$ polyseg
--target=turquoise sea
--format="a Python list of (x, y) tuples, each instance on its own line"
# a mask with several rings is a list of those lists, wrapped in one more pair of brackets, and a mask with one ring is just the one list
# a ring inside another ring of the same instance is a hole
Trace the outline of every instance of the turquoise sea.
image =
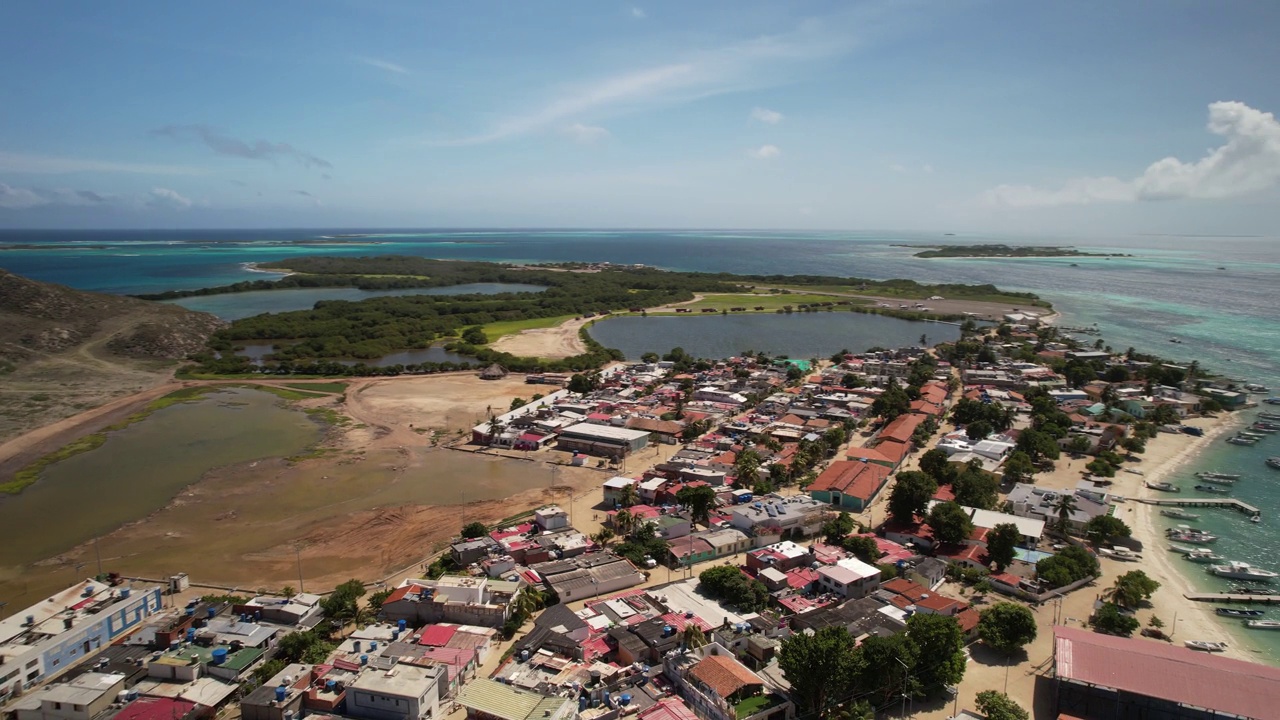
[[(1055, 304), (1065, 326), (1097, 326), (1105, 342), (1120, 351), (1130, 346), (1180, 361), (1198, 360), (1205, 368), (1280, 391), (1280, 237), (1212, 237), (1144, 236), (1104, 238), (1022, 237), (885, 232), (804, 232), (725, 230), (341, 230), (33, 232), (0, 231), (0, 267), (35, 278), (105, 292), (139, 293), (213, 286), (259, 277), (246, 264), (314, 254), (368, 255), (407, 254), (440, 258), (530, 262), (597, 261), (645, 264), (669, 269), (764, 274), (822, 274), (882, 279), (904, 277), (926, 282), (991, 283), (1005, 289), (1034, 291)], [(1280, 571), (1280, 473), (1262, 464), (1267, 455), (1280, 455), (1279, 436), (1264, 439), (1256, 447), (1237, 447), (1218, 442), (1180, 476), (1189, 488), (1192, 471), (1204, 469), (1238, 472), (1246, 477), (1234, 487), (1234, 496), (1262, 508), (1264, 521), (1254, 526), (1237, 513), (1204, 511), (1197, 524), (1221, 536), (1214, 550), (1228, 557)], [(1028, 259), (1008, 260), (917, 259), (905, 244), (969, 244), (984, 243), (1073, 245), (1082, 249), (1132, 254), (1129, 258)], [(1280, 664), (1280, 633), (1244, 633), (1236, 622), (1223, 621), (1224, 629), (1260, 651), (1259, 657)], [(1202, 588), (1226, 587), (1189, 562), (1186, 574)], [(1280, 621), (1280, 608), (1267, 613)]]

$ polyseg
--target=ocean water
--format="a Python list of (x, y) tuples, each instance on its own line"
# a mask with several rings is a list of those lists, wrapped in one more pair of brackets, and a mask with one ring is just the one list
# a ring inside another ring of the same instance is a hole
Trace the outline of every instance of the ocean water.
[[(344, 230), (34, 232), (0, 231), (0, 267), (35, 278), (105, 292), (134, 293), (213, 286), (259, 277), (246, 264), (314, 254), (348, 255), (405, 254), (440, 258), (518, 262), (605, 261), (694, 271), (839, 275), (881, 279), (904, 277), (924, 282), (991, 283), (1004, 289), (1036, 291), (1063, 313), (1062, 326), (1097, 326), (1105, 343), (1118, 350), (1133, 347), (1179, 361), (1197, 360), (1207, 369), (1280, 390), (1280, 293), (1280, 238), (1147, 236), (1081, 239), (1067, 237), (953, 236), (897, 232), (826, 232), (550, 230), (425, 230), (365, 231)], [(1204, 510), (1197, 523), (1222, 536), (1215, 548), (1220, 554), (1280, 571), (1280, 475), (1263, 464), (1266, 457), (1280, 454), (1280, 436), (1264, 439), (1256, 447), (1237, 447), (1218, 442), (1182, 474), (1187, 486), (1193, 471), (1208, 468), (1244, 474), (1233, 495), (1262, 508), (1264, 521), (1256, 526), (1235, 513)], [(988, 259), (918, 259), (904, 244), (973, 244), (984, 243), (1073, 245), (1086, 250), (1129, 253), (1128, 258)], [(1253, 632), (1242, 640), (1260, 651), (1259, 658), (1280, 663), (1280, 633)], [(1203, 588), (1225, 586), (1190, 562), (1185, 573)], [(1223, 621), (1223, 629), (1243, 637), (1238, 621)], [(1280, 620), (1280, 608), (1267, 615)]]

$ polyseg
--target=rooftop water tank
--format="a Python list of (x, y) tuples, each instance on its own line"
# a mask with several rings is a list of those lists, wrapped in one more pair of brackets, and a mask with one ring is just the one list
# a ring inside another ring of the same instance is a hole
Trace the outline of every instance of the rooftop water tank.
[(210, 606), (207, 610), (207, 617), (212, 618), (216, 616), (217, 612), (216, 608)]
[(370, 641), (369, 646), (370, 651), (376, 650), (378, 646), (377, 642), (375, 641)]
[(398, 640), (400, 632), (400, 629), (392, 629), (391, 640), (394, 641)]
[(226, 662), (228, 651), (226, 648), (215, 648), (211, 654), (211, 661), (213, 665), (221, 665)]
[(195, 639), (196, 632), (195, 628), (188, 628), (186, 632), (186, 639), (189, 643)]
[(126, 599), (130, 597), (131, 593), (131, 588), (125, 587), (119, 590), (119, 595), (121, 599)]
[(367, 665), (369, 659), (367, 654), (364, 654), (360, 656), (360, 665)]
[(674, 633), (674, 628), (669, 625), (664, 625), (662, 631), (663, 637), (668, 637)]
[(331, 692), (335, 691), (337, 682), (334, 680), (328, 680), (325, 686), (327, 691)]
[(90, 596), (94, 594), (95, 588), (93, 585), (86, 585), (84, 589), (84, 594), (86, 597)]
[(361, 650), (362, 644), (361, 640), (355, 639), (353, 642), (353, 651), (358, 652)]
[(275, 689), (275, 698), (277, 702), (283, 703), (287, 696), (288, 690), (285, 686), (280, 686)]
[(620, 706), (625, 706), (629, 704), (632, 698), (630, 694), (625, 693), (620, 696), (619, 703)]
[(406, 620), (400, 619), (397, 624), (398, 629), (402, 632), (406, 629), (407, 625)]

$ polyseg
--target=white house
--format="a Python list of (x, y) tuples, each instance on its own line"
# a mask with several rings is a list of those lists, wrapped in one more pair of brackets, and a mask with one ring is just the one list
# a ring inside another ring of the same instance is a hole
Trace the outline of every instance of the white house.
[(437, 717), (440, 697), (447, 680), (447, 667), (443, 665), (418, 666), (395, 663), (386, 668), (369, 666), (347, 687), (346, 704), (348, 715), (369, 720), (409, 720)]

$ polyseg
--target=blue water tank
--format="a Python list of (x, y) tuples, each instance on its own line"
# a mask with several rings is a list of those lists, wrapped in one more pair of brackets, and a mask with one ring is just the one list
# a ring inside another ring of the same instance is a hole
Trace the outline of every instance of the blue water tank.
[(86, 597), (91, 596), (94, 594), (95, 587), (92, 585), (86, 585), (84, 590), (84, 594)]
[(581, 712), (587, 709), (589, 704), (589, 699), (587, 695), (581, 695), (578, 700), (579, 711)]
[(194, 615), (195, 608), (191, 607), (187, 607), (185, 611), (185, 616), (190, 616)]
[(394, 631), (393, 629), (391, 636), (391, 640), (394, 641), (398, 640), (400, 632), (400, 630), (396, 629)]
[(287, 696), (288, 691), (287, 687), (283, 686), (279, 686), (275, 688), (275, 698), (277, 702), (283, 703)]
[(370, 641), (369, 646), (370, 651), (376, 650), (378, 646), (377, 642), (375, 641)]
[(664, 625), (662, 632), (663, 637), (668, 637), (674, 633), (674, 628), (669, 625)]
[(209, 607), (207, 610), (207, 617), (211, 618), (215, 617), (217, 613), (217, 609), (213, 607)]
[(406, 620), (400, 619), (397, 624), (398, 629), (402, 632), (406, 629), (407, 625)]
[(619, 704), (622, 706), (625, 706), (629, 704), (632, 698), (630, 694), (625, 693), (620, 696)]
[(361, 650), (362, 644), (361, 640), (357, 639), (353, 641), (353, 651), (358, 652)]
[(213, 665), (221, 665), (225, 663), (229, 651), (225, 648), (215, 648), (211, 654), (211, 661)]
[(180, 642), (177, 640), (173, 640), (170, 644), (170, 650), (176, 650), (180, 647)]
[(335, 680), (328, 680), (325, 687), (328, 692), (334, 692), (337, 684)]
[(186, 638), (189, 643), (195, 639), (196, 632), (195, 628), (188, 628), (186, 632)]
[(365, 655), (361, 655), (360, 658), (360, 665), (367, 665), (369, 659), (367, 654)]
[(605, 693), (604, 698), (604, 703), (606, 707), (613, 708), (614, 706), (612, 697), (610, 693)]
[(129, 598), (131, 594), (131, 588), (125, 587), (120, 590), (120, 598), (125, 599)]

